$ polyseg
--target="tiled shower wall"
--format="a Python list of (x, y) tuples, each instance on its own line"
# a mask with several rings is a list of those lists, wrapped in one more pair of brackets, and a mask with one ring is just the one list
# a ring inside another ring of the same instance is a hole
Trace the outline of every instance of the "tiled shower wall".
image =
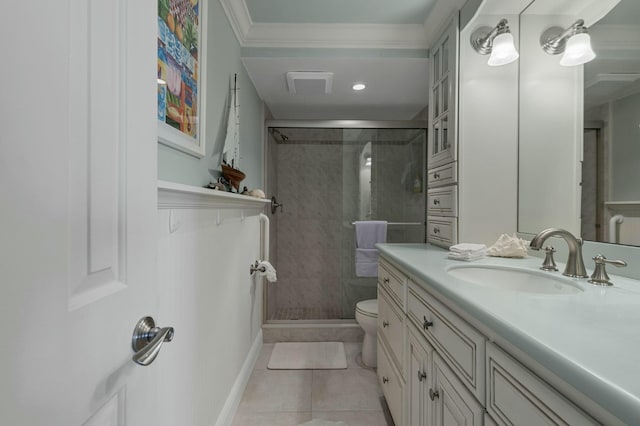
[[(296, 134), (302, 129), (284, 129), (283, 133), (290, 135), (287, 143), (275, 143), (270, 134), (269, 161), (275, 168), (269, 167), (270, 194), (275, 194), (285, 208), (272, 216), (272, 259), (278, 271), (278, 282), (268, 287), (268, 319), (354, 319), (355, 304), (359, 301), (376, 297), (376, 278), (356, 277), (354, 259), (355, 239), (353, 221), (364, 219), (359, 216), (359, 162), (365, 142), (343, 143), (342, 129), (318, 129), (312, 138), (305, 134), (304, 141), (296, 141)], [(424, 134), (415, 135), (408, 141), (391, 141), (387, 134), (384, 141), (374, 142), (372, 148), (372, 218), (398, 222), (424, 222), (424, 188), (413, 189), (416, 178), (423, 182)], [(424, 227), (389, 226), (388, 242), (423, 242)], [(376, 137), (377, 132), (369, 130), (364, 140)]]

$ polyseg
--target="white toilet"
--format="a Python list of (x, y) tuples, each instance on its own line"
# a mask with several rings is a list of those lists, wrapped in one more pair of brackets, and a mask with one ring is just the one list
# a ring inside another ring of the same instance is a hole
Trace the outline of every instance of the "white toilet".
[(362, 360), (365, 365), (369, 367), (377, 367), (377, 329), (378, 307), (378, 303), (377, 299), (371, 299), (358, 302), (356, 306), (355, 319), (365, 332), (362, 349)]

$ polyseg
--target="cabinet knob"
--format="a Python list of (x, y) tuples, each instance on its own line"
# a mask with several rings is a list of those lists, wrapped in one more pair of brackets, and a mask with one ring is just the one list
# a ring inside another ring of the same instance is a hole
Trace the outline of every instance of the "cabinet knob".
[(433, 200), (433, 204), (435, 205), (439, 205), (440, 203), (439, 199), (435, 198)]
[(426, 330), (428, 330), (428, 328), (434, 325), (432, 321), (428, 321), (426, 318), (426, 316), (423, 317), (424, 321), (423, 324), (423, 328)]
[(441, 176), (437, 173), (434, 173), (433, 176), (434, 179), (437, 179)]
[(382, 326), (383, 324), (383, 328), (385, 328), (389, 326), (390, 325), (388, 321), (384, 320), (386, 321), (383, 321)]
[(383, 376), (382, 380), (385, 384), (389, 382), (389, 379), (385, 376)]
[(433, 401), (438, 398), (439, 398), (439, 391), (435, 391), (432, 389), (430, 389), (429, 392), (430, 399)]
[(388, 277), (384, 277), (386, 278), (383, 278), (383, 282), (386, 284), (389, 284), (390, 281)]
[(417, 371), (419, 381), (421, 381), (425, 380), (427, 376), (426, 372), (418, 370), (418, 373)]
[(433, 230), (434, 234), (436, 234), (440, 233), (440, 229), (438, 227), (434, 227)]

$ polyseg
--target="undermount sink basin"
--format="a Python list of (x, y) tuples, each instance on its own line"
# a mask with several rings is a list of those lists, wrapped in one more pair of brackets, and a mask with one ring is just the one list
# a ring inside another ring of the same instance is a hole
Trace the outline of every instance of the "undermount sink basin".
[(456, 266), (447, 270), (448, 274), (463, 281), (489, 288), (500, 290), (531, 293), (542, 294), (571, 294), (578, 293), (584, 290), (568, 279), (561, 276), (555, 276), (548, 272), (507, 268), (491, 266)]

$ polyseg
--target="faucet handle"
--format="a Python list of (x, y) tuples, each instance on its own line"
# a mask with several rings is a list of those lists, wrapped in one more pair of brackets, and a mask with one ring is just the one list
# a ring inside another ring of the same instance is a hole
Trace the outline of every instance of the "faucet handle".
[(556, 264), (554, 260), (553, 255), (556, 251), (554, 247), (550, 246), (546, 246), (545, 249), (546, 255), (545, 253), (545, 258), (543, 264), (540, 268), (541, 270), (548, 271), (558, 271)]
[(594, 272), (588, 282), (592, 284), (604, 286), (612, 286), (613, 284), (610, 280), (605, 268), (606, 264), (611, 264), (617, 267), (623, 267), (627, 266), (627, 262), (620, 260), (608, 260), (605, 256), (599, 254), (593, 257), (593, 259), (595, 262), (595, 268)]

